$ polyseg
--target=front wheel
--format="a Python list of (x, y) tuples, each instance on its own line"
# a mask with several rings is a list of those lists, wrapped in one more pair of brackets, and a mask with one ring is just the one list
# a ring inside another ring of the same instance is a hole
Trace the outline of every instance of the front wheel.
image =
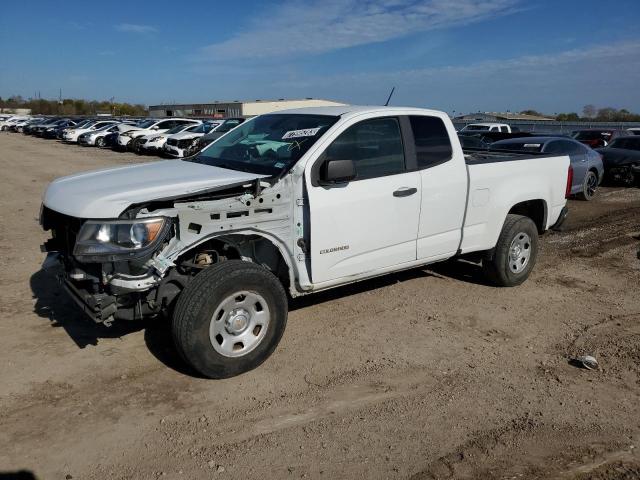
[(537, 258), (538, 246), (538, 233), (536, 225), (530, 218), (520, 215), (508, 214), (495, 248), (483, 259), (482, 267), (486, 277), (495, 285), (508, 287), (520, 285), (529, 277)]
[(98, 137), (95, 141), (95, 145), (100, 148), (104, 147), (105, 145), (105, 141), (104, 137)]
[(176, 348), (186, 362), (204, 376), (218, 379), (231, 377), (256, 368), (268, 358), (277, 346), (284, 332), (287, 319), (287, 298), (282, 284), (271, 272), (258, 265), (246, 261), (229, 260), (207, 268), (200, 273), (187, 285), (177, 301), (172, 323), (172, 332)]
[(597, 191), (598, 185), (598, 177), (594, 172), (590, 170), (585, 176), (583, 183), (582, 188), (578, 196), (583, 200), (588, 201), (592, 200), (595, 196)]

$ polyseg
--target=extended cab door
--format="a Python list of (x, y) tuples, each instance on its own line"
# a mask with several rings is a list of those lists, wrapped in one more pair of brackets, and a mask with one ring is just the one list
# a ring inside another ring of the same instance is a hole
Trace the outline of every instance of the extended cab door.
[(417, 258), (435, 260), (450, 257), (456, 253), (460, 245), (467, 198), (467, 170), (463, 154), (458, 141), (454, 149), (451, 138), (457, 138), (450, 122), (438, 116), (412, 115), (409, 119), (411, 126), (412, 140), (415, 152), (417, 167), (419, 171), (422, 193), (417, 248)]
[[(311, 278), (314, 284), (360, 274), (416, 260), (416, 243), (420, 205), (420, 174), (414, 170), (408, 172), (399, 117), (379, 117), (358, 122), (345, 129), (326, 149), (312, 166), (308, 190), (310, 225)], [(334, 184), (322, 184), (322, 165), (328, 160), (353, 160), (357, 176), (351, 181)]]

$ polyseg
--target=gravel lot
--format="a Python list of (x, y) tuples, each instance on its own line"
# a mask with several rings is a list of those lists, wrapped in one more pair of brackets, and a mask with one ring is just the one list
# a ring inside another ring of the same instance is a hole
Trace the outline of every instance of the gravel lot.
[[(640, 235), (640, 189), (605, 188), (593, 203), (570, 201), (569, 231), (545, 235), (540, 259), (530, 280), (518, 288), (498, 289), (484, 284), (475, 266), (458, 260), (292, 301), (288, 328), (276, 353), (259, 369), (230, 380), (214, 381), (196, 377), (176, 358), (166, 324), (160, 321), (101, 328), (87, 322), (50, 277), (38, 271), (44, 257), (38, 247), (46, 238), (37, 221), (42, 191), (52, 178), (78, 171), (151, 159), (5, 133), (0, 134), (1, 205), (0, 214), (0, 476), (23, 470), (40, 479), (166, 478), (171, 479), (323, 478), (412, 479), (483, 478), (640, 479), (640, 262), (636, 257)], [(586, 353), (595, 355), (603, 369), (592, 372), (571, 366), (570, 357)]]

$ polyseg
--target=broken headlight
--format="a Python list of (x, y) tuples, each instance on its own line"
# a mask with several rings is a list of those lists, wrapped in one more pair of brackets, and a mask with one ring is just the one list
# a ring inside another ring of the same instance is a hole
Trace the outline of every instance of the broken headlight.
[(92, 220), (85, 222), (78, 234), (73, 254), (81, 260), (90, 261), (111, 261), (144, 256), (154, 249), (166, 236), (171, 223), (165, 218), (159, 217), (145, 219), (108, 221)]

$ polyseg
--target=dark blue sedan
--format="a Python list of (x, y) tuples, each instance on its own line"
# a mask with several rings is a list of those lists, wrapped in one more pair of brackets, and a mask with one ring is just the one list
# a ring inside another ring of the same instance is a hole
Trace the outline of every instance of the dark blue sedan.
[(591, 200), (595, 195), (604, 175), (602, 156), (591, 148), (577, 141), (566, 137), (541, 136), (537, 137), (524, 137), (501, 140), (490, 144), (490, 150), (511, 150), (527, 152), (536, 152), (557, 155), (568, 155), (573, 169), (573, 178), (571, 194), (576, 195), (585, 200)]

